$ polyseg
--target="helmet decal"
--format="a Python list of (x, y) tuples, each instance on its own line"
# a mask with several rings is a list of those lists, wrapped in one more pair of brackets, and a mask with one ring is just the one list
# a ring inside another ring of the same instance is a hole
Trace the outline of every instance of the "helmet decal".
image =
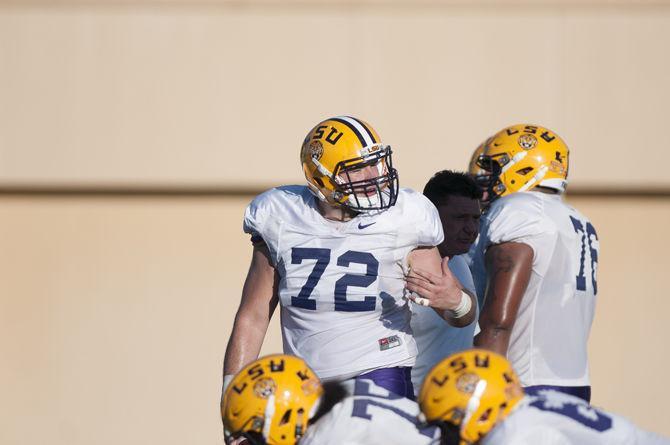
[(276, 392), (276, 384), (273, 379), (265, 378), (257, 381), (254, 386), (254, 395), (260, 398), (267, 399)]
[(519, 135), (518, 141), (519, 145), (525, 150), (529, 150), (533, 148), (537, 145), (537, 139), (534, 135), (530, 134), (524, 134), (520, 136)]
[(312, 159), (319, 160), (323, 155), (323, 145), (320, 141), (316, 140), (309, 142), (309, 148)]

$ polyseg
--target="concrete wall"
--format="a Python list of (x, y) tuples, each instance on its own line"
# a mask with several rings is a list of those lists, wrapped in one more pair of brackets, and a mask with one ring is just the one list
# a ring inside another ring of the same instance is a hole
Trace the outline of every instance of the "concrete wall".
[[(226, 192), (301, 181), (297, 157), (299, 144), (307, 130), (322, 117), (346, 112), (368, 119), (396, 150), (402, 185), (418, 188), (438, 168), (464, 168), (472, 149), (489, 134), (510, 123), (528, 120), (554, 128), (573, 148), (572, 188), (576, 193), (597, 186), (603, 193), (570, 199), (593, 220), (602, 241), (598, 308), (590, 344), (595, 403), (627, 416), (644, 427), (670, 435), (665, 402), (670, 396), (661, 374), (670, 364), (664, 345), (670, 337), (664, 276), (670, 239), (663, 229), (670, 224), (670, 177), (666, 171), (669, 88), (667, 84), (670, 2), (661, 1), (409, 1), (350, 1), (102, 0), (0, 1), (0, 443), (16, 445), (213, 444), (222, 442), (218, 409), (221, 363), (250, 255), (250, 244), (241, 230), (241, 213), (252, 196)], [(189, 190), (193, 187), (214, 187), (221, 195), (114, 195), (115, 187)], [(59, 190), (62, 186), (111, 192), (92, 196), (18, 193), (17, 189)], [(281, 350), (276, 319), (264, 347), (265, 353)], [(654, 199), (622, 197), (616, 191), (634, 189), (666, 195)]]

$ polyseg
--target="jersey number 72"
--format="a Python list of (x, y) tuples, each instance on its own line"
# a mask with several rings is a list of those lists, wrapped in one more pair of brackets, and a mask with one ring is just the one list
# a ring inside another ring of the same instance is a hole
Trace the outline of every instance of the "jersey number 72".
[[(376, 296), (366, 296), (363, 301), (349, 301), (346, 296), (348, 287), (361, 287), (366, 288), (376, 281), (378, 275), (379, 261), (370, 253), (349, 250), (337, 258), (337, 266), (346, 267), (353, 263), (366, 265), (366, 271), (365, 275), (345, 273), (335, 284), (334, 293), (335, 311), (354, 312), (374, 311), (376, 306)], [(315, 265), (297, 296), (291, 296), (291, 305), (297, 307), (310, 310), (316, 310), (316, 301), (309, 298), (331, 260), (331, 249), (323, 248), (302, 248), (294, 247), (291, 252), (291, 264), (300, 264), (305, 260), (316, 260)]]

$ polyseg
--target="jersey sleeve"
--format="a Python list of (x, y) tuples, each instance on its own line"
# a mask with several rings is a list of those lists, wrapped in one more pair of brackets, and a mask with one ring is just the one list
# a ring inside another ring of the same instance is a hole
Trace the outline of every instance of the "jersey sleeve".
[(264, 195), (259, 195), (249, 204), (245, 210), (243, 225), (244, 232), (250, 235), (252, 244), (256, 245), (263, 242), (264, 240), (263, 236), (264, 224), (267, 219), (264, 216)]
[(417, 242), (418, 246), (438, 246), (444, 239), (444, 234), (440, 218), (436, 207), (422, 194), (408, 189), (409, 193), (408, 200), (408, 207), (409, 221), (417, 235)]
[(533, 197), (532, 192), (515, 194), (502, 198), (494, 204), (486, 218), (485, 226), (487, 245), (483, 247), (510, 242), (522, 243), (530, 246), (536, 254), (543, 237), (551, 237), (557, 235), (556, 227), (544, 216), (543, 200)]

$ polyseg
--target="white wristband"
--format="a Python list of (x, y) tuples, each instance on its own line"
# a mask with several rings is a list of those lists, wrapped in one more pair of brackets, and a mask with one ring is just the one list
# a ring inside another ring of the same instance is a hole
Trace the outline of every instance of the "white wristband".
[(461, 300), (458, 306), (454, 309), (449, 311), (449, 315), (453, 318), (461, 318), (468, 314), (472, 307), (472, 303), (471, 298), (469, 294), (462, 290), (461, 293)]

